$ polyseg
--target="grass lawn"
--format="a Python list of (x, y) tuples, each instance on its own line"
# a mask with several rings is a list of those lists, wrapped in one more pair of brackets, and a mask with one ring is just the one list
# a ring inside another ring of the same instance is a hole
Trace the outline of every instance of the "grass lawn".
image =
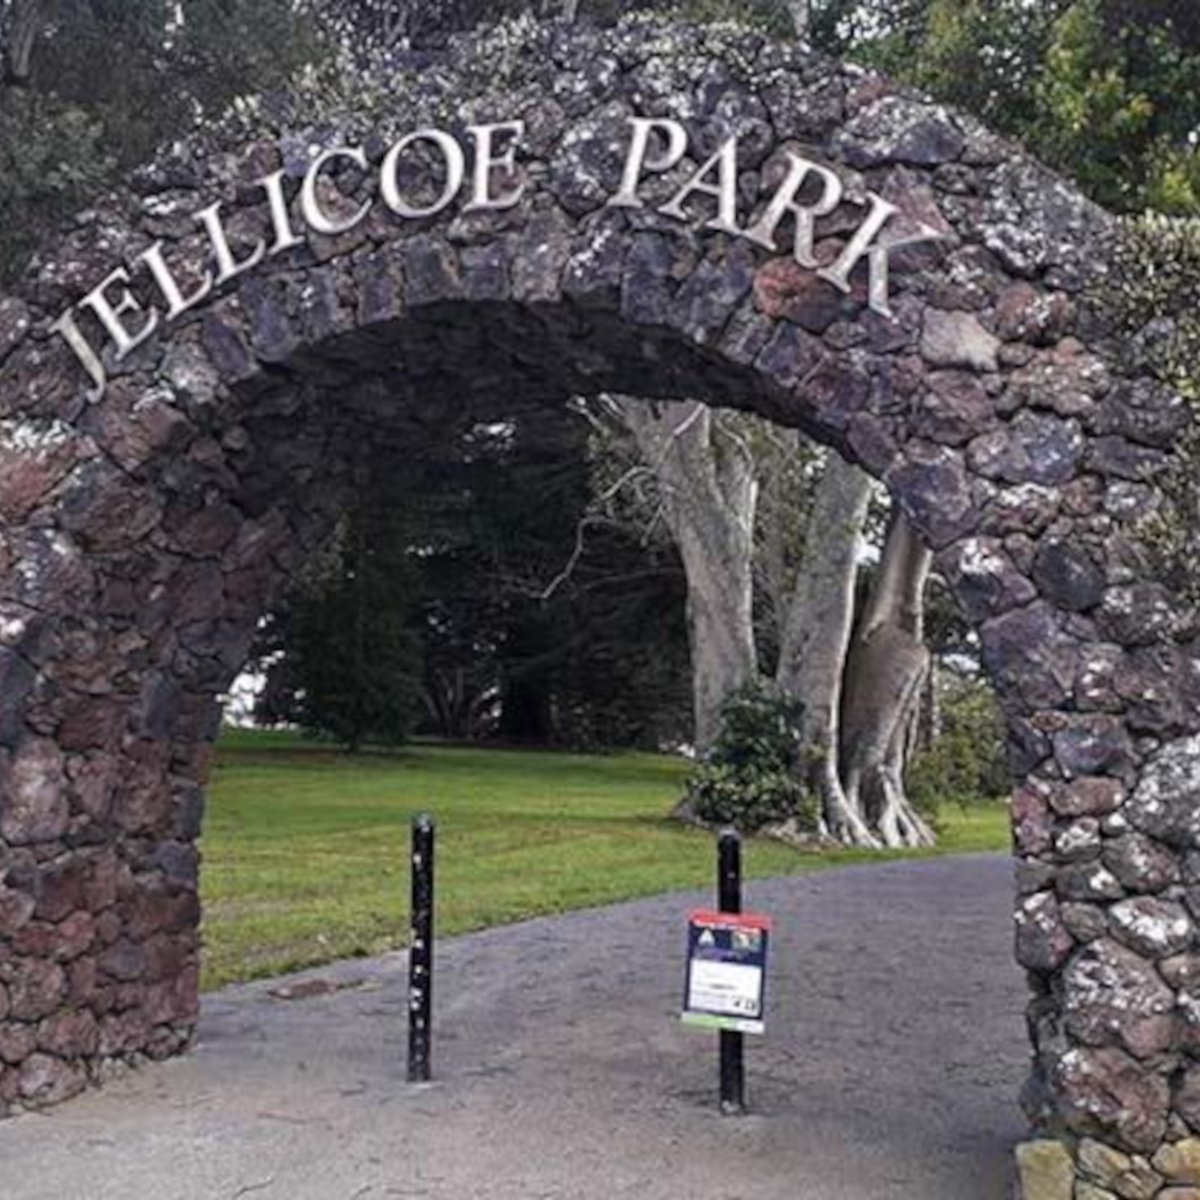
[[(355, 757), (279, 734), (234, 732), (223, 737), (211, 786), (203, 844), (205, 988), (352, 955), (377, 953), (401, 943), (407, 917), (408, 820), (422, 808), (433, 812), (438, 822), (438, 931), (449, 934), (548, 913), (682, 888), (710, 885), (714, 871), (712, 838), (665, 819), (688, 766), (678, 759), (644, 754), (598, 756), (421, 745)], [(1008, 848), (1008, 820), (1005, 806), (945, 807), (941, 853)], [(746, 873), (756, 876), (793, 873), (874, 857), (853, 851), (805, 855), (778, 844), (750, 842), (744, 852)]]

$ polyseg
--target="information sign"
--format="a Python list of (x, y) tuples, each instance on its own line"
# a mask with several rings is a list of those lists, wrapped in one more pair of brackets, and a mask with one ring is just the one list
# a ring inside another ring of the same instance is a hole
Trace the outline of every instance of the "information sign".
[(763, 915), (722, 913), (709, 910), (695, 910), (689, 915), (688, 948), (682, 1020), (690, 1024), (745, 1033), (761, 1034), (765, 1032), (764, 1011), (766, 966), (771, 919)]

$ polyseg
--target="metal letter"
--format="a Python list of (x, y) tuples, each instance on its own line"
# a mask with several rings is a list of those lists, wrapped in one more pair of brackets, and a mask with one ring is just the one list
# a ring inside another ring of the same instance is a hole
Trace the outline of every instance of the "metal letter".
[(102, 398), (107, 382), (107, 375), (102, 361), (79, 329), (74, 319), (73, 310), (68, 310), (50, 327), (52, 332), (57, 332), (62, 336), (96, 385), (87, 395), (89, 402), (96, 403)]
[[(466, 167), (464, 154), (458, 143), (451, 135), (439, 130), (427, 128), (408, 134), (392, 146), (385, 157), (381, 171), (381, 190), (386, 205), (394, 214), (407, 219), (419, 219), (436, 215), (450, 204), (461, 189), (465, 176)], [(397, 176), (398, 159), (408, 147), (418, 141), (429, 141), (439, 147), (445, 160), (447, 177), (441, 196), (431, 205), (421, 208), (410, 206), (400, 194)]]
[(867, 259), (869, 272), (868, 295), (869, 307), (885, 316), (892, 316), (889, 301), (889, 256), (891, 252), (904, 246), (943, 238), (943, 234), (923, 222), (920, 226), (920, 233), (887, 243), (876, 243), (876, 239), (893, 216), (902, 210), (873, 193), (869, 193), (870, 211), (837, 260), (829, 266), (818, 271), (820, 276), (846, 292), (851, 290), (849, 276), (862, 257)]
[(195, 219), (204, 225), (215, 254), (218, 270), (214, 286), (218, 287), (251, 269), (263, 260), (266, 251), (265, 243), (260, 239), (254, 249), (246, 259), (239, 263), (235, 259), (229, 244), (228, 239), (220, 219), (221, 202), (216, 202), (195, 215)]
[(114, 284), (130, 284), (129, 272), (123, 267), (119, 267), (80, 302), (80, 306), (91, 308), (115, 344), (117, 362), (121, 361), (150, 337), (158, 325), (159, 315), (156, 309), (150, 308), (146, 315), (146, 321), (140, 330), (131, 333), (121, 321), (123, 314), (143, 311), (142, 307), (126, 286), (122, 288), (121, 296), (114, 305), (104, 293)]
[[(525, 123), (523, 119), (491, 125), (469, 126), (468, 131), (476, 142), (472, 201), (462, 211), (501, 210), (513, 207), (519, 203), (525, 192), (524, 183), (514, 192), (494, 197), (490, 194), (491, 170), (501, 166), (510, 176), (516, 173), (516, 150), (525, 133)], [(499, 157), (495, 156), (493, 140), (496, 133), (511, 135), (513, 139)]]
[(269, 251), (269, 256), (273, 257), (288, 250), (304, 244), (305, 239), (295, 233), (292, 228), (282, 184), (285, 173), (282, 169), (260, 180), (260, 184), (266, 192), (268, 197), (273, 229), (276, 239)]
[[(737, 189), (737, 138), (736, 134), (725, 141), (717, 151), (702, 165), (694, 176), (665, 204), (658, 209), (661, 214), (684, 221), (689, 220), (682, 204), (694, 191), (714, 197), (718, 202), (717, 216), (706, 223), (706, 228), (737, 235), (743, 233), (736, 221)], [(706, 176), (715, 170), (718, 172), (718, 181), (714, 183), (704, 182)]]
[[(636, 195), (643, 172), (662, 173), (673, 168), (683, 157), (687, 148), (686, 132), (680, 123), (673, 120), (657, 120), (641, 118), (629, 118), (633, 129), (633, 136), (619, 192), (607, 202), (611, 207), (644, 208), (644, 202)], [(647, 161), (650, 134), (656, 128), (667, 135), (668, 141), (666, 152)]]
[(213, 281), (211, 271), (206, 270), (202, 280), (191, 296), (185, 298), (165, 261), (163, 254), (163, 243), (160, 239), (139, 257), (148, 267), (163, 297), (168, 302), (167, 321), (171, 321), (203, 300), (212, 291)]
[(305, 223), (319, 234), (330, 236), (336, 236), (350, 231), (368, 215), (371, 205), (369, 201), (365, 202), (352, 217), (342, 220), (331, 218), (320, 208), (317, 193), (317, 183), (320, 172), (327, 163), (338, 158), (346, 158), (358, 165), (364, 172), (370, 168), (365, 154), (361, 148), (336, 147), (324, 150), (311, 164), (305, 176), (301, 190), (300, 210)]
[[(775, 233), (783, 218), (790, 213), (794, 216), (796, 225), (793, 255), (800, 265), (811, 268), (819, 265), (814, 256), (814, 218), (834, 212), (842, 197), (842, 182), (835, 173), (787, 151), (790, 164), (788, 173), (759, 220), (744, 234), (748, 239), (768, 249), (775, 249)], [(815, 174), (822, 183), (821, 196), (814, 204), (797, 204), (795, 197), (810, 174)]]

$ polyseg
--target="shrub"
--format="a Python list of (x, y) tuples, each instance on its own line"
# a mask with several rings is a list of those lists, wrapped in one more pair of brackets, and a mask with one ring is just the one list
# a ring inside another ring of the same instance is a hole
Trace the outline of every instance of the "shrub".
[(799, 731), (802, 703), (761, 683), (754, 683), (732, 694), (722, 707), (720, 731), (711, 750), (689, 779), (686, 796), (695, 815), (708, 824), (733, 826), (744, 832), (754, 832), (769, 824), (795, 819), (802, 829), (816, 829), (817, 807), (800, 780)]
[(945, 672), (942, 680), (941, 713), (941, 731), (932, 747), (916, 755), (906, 779), (909, 798), (921, 812), (934, 814), (940, 802), (953, 801), (959, 804), (999, 799), (1008, 795), (1012, 783), (1006, 755), (1006, 736), (1003, 718), (990, 685), (982, 679)]

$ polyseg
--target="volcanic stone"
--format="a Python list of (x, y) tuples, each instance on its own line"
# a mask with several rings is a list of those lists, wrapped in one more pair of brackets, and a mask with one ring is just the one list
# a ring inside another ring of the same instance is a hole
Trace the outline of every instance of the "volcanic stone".
[(960, 367), (976, 372), (993, 372), (999, 369), (997, 354), (1000, 344), (999, 339), (985, 330), (976, 315), (966, 312), (946, 312), (936, 309), (928, 309), (925, 315), (921, 345), (921, 354), (931, 365), (939, 367)]

